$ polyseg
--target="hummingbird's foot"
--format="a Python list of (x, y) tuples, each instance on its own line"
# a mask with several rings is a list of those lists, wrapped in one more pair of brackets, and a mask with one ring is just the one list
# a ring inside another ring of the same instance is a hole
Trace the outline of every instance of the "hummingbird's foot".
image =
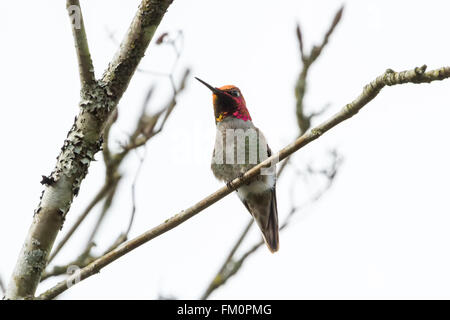
[[(244, 178), (244, 173), (239, 173), (238, 178), (243, 180)], [(250, 185), (251, 181), (248, 181), (244, 183), (247, 185)]]
[[(229, 180), (226, 184), (229, 189), (233, 189), (233, 183), (232, 183), (234, 179), (230, 179), (232, 180)], [(235, 178), (239, 179), (243, 179), (244, 175), (244, 173), (239, 173), (237, 177)], [(247, 185), (251, 184), (249, 183), (251, 182), (246, 182)]]

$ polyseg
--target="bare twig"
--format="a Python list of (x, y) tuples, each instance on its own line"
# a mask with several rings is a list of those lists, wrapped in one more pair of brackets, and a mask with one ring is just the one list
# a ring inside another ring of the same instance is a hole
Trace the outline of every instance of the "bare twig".
[[(328, 120), (317, 126), (297, 139), (292, 143), (248, 171), (241, 177), (234, 179), (229, 187), (223, 187), (211, 194), (194, 205), (178, 213), (159, 225), (135, 238), (130, 240), (96, 260), (80, 270), (76, 277), (80, 276), (81, 281), (97, 273), (104, 267), (136, 248), (153, 239), (176, 227), (231, 193), (245, 183), (251, 180), (260, 174), (261, 169), (275, 164), (287, 157), (318, 138), (328, 131), (342, 122), (350, 118), (377, 96), (381, 89), (387, 86), (409, 83), (427, 83), (438, 80), (442, 80), (450, 77), (450, 67), (445, 67), (427, 72), (425, 72), (427, 66), (423, 66), (414, 69), (400, 72), (395, 72), (389, 69), (370, 83), (364, 87), (363, 92), (354, 100), (350, 103), (346, 105), (337, 113)], [(67, 281), (62, 281), (39, 296), (38, 299), (51, 299), (68, 289), (67, 285)]]
[(91, 250), (95, 245), (95, 243), (91, 242), (87, 245), (84, 251), (75, 259), (71, 262), (65, 265), (54, 266), (50, 271), (46, 271), (42, 274), (41, 281), (43, 281), (51, 277), (63, 275), (67, 273), (67, 269), (71, 266), (76, 266), (82, 268), (86, 266), (90, 263), (114, 249), (127, 240), (127, 234), (121, 233), (108, 248), (100, 254), (95, 256), (91, 254)]
[(103, 158), (106, 168), (107, 172), (107, 176), (111, 176), (114, 171), (113, 164), (111, 163), (112, 159), (112, 154), (109, 147), (109, 142), (110, 132), (111, 128), (118, 118), (118, 109), (116, 108), (111, 114), (107, 120), (105, 126), (103, 133), (103, 137), (102, 150)]
[(296, 108), (297, 120), (300, 132), (300, 136), (307, 131), (311, 125), (311, 119), (316, 115), (314, 114), (307, 115), (304, 110), (304, 98), (307, 86), (307, 78), (310, 67), (320, 55), (327, 44), (331, 35), (341, 19), (344, 7), (342, 7), (337, 12), (333, 20), (320, 45), (314, 46), (308, 54), (304, 52), (302, 36), (302, 33), (299, 25), (297, 25), (297, 35), (300, 47), (301, 59), (303, 63), (303, 66), (298, 78), (295, 89), (296, 101)]
[(60, 266), (53, 266), (52, 270), (50, 271), (44, 271), (41, 277), (41, 281), (43, 281), (51, 277), (65, 274), (67, 270), (70, 266), (84, 266), (95, 260), (95, 259), (96, 258), (91, 255), (91, 250), (95, 245), (95, 244), (91, 242), (82, 252), (78, 257), (66, 265)]
[[(131, 135), (129, 143), (121, 148), (124, 150), (117, 155), (116, 160), (122, 159), (127, 155), (130, 150), (138, 148), (146, 143), (150, 139), (159, 134), (163, 129), (169, 117), (172, 113), (177, 103), (177, 97), (185, 88), (186, 83), (187, 79), (190, 74), (190, 69), (185, 69), (185, 71), (178, 89), (175, 89), (175, 92), (171, 99), (165, 107), (156, 113), (152, 115), (148, 115), (144, 114), (141, 116), (140, 123), (132, 135)], [(157, 128), (158, 122), (162, 115), (163, 116), (162, 120)]]
[(71, 20), (72, 18), (76, 21), (72, 21), (72, 27), (73, 37), (75, 41), (76, 54), (78, 59), (80, 79), (82, 87), (91, 85), (95, 82), (95, 78), (94, 69), (88, 45), (81, 9), (80, 4), (78, 0), (67, 0), (66, 4)]
[(99, 216), (89, 237), (88, 236), (87, 246), (90, 246), (90, 243), (93, 243), (95, 235), (96, 235), (104, 218), (106, 214), (110, 208), (114, 197), (115, 196), (119, 180), (120, 179), (118, 179), (114, 181), (114, 182), (109, 189), (109, 190), (104, 201), (102, 209)]
[(225, 283), (227, 277), (222, 277), (227, 273), (227, 269), (229, 269), (232, 262), (233, 257), (237, 250), (240, 246), (250, 230), (252, 225), (253, 225), (254, 219), (250, 218), (245, 228), (238, 239), (225, 259), (222, 265), (219, 270), (216, 274), (215, 278), (211, 282), (205, 292), (200, 299), (205, 300), (216, 288)]
[(144, 155), (141, 157), (139, 157), (139, 164), (135, 174), (133, 182), (131, 187), (132, 201), (132, 209), (128, 226), (126, 230), (125, 234), (127, 237), (129, 233), (133, 224), (136, 211), (136, 187), (137, 181), (143, 165), (145, 158), (147, 149), (145, 147), (144, 150)]
[(342, 159), (335, 150), (329, 152), (332, 157), (331, 165), (326, 169), (322, 169), (313, 173), (325, 177), (326, 181), (325, 185), (323, 186), (317, 191), (304, 203), (300, 205), (296, 205), (293, 203), (289, 212), (280, 228), (282, 230), (287, 227), (292, 217), (301, 209), (303, 209), (315, 203), (330, 189), (334, 182), (339, 169), (342, 163)]
[(174, 77), (174, 73), (179, 61), (184, 43), (184, 38), (182, 30), (178, 30), (174, 38), (171, 38), (169, 33), (165, 32), (159, 36), (155, 43), (158, 45), (163, 45), (161, 44), (169, 45), (173, 50), (176, 56), (173, 63), (171, 67), (171, 72), (160, 72), (138, 68), (137, 71), (155, 76), (167, 77), (169, 80), (172, 87), (173, 93), (175, 96), (177, 93)]
[(109, 183), (105, 183), (88, 205), (69, 230), (64, 237), (58, 244), (52, 252), (48, 260), (49, 264), (54, 258), (57, 255), (80, 225), (91, 211), (110, 191), (117, 183), (120, 177), (118, 176)]

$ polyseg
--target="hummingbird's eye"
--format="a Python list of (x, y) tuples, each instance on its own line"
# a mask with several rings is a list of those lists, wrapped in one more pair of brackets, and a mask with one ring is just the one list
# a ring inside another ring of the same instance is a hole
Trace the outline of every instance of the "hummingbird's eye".
[(240, 95), (239, 91), (235, 90), (231, 90), (233, 91), (230, 91), (230, 94), (235, 97), (239, 97)]

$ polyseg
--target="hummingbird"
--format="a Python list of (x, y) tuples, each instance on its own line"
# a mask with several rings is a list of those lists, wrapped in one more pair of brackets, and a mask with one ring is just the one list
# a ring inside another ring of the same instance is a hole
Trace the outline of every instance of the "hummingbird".
[[(195, 78), (212, 91), (214, 112), (216, 127), (216, 137), (211, 166), (212, 172), (216, 178), (227, 183), (227, 187), (231, 187), (231, 181), (238, 177), (242, 177), (247, 170), (271, 156), (271, 151), (262, 132), (253, 124), (252, 119), (247, 109), (245, 100), (239, 88), (233, 85), (227, 85), (217, 88), (196, 77)], [(253, 180), (243, 185), (236, 190), (239, 198), (255, 220), (261, 232), (266, 245), (272, 253), (278, 251), (279, 245), (279, 237), (277, 203), (276, 196), (276, 173), (264, 175), (260, 174)]]

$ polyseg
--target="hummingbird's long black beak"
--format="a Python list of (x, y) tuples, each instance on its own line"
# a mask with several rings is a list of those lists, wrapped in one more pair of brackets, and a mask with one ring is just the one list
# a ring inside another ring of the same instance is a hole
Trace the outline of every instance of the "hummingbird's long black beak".
[(204, 81), (196, 77), (195, 78), (195, 79), (202, 83), (204, 85), (208, 88), (214, 93), (220, 95), (224, 95), (224, 92), (221, 90), (210, 85)]

